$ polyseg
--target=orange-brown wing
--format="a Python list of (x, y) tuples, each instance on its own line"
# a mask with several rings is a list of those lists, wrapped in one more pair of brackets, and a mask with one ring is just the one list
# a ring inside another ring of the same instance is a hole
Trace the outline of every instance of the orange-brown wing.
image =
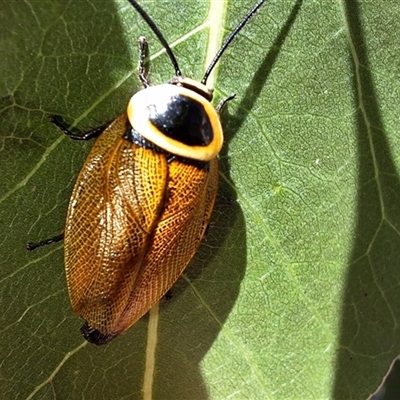
[(164, 211), (156, 228), (153, 240), (141, 267), (132, 292), (124, 312), (113, 333), (120, 333), (126, 330), (144, 314), (164, 295), (177, 280), (191, 260), (200, 244), (209, 221), (216, 197), (218, 186), (218, 160), (214, 159), (209, 164), (209, 169), (201, 169), (175, 161), (169, 164), (168, 200)]
[(122, 138), (127, 126), (127, 117), (123, 115), (115, 120), (99, 137), (91, 150), (79, 175), (70, 201), (65, 230), (65, 264), (68, 288), (72, 306), (76, 314), (86, 319), (92, 327), (105, 334), (112, 330), (125, 308), (139, 274), (142, 261), (150, 244), (151, 236), (162, 212), (167, 191), (167, 163), (164, 156), (135, 145)]

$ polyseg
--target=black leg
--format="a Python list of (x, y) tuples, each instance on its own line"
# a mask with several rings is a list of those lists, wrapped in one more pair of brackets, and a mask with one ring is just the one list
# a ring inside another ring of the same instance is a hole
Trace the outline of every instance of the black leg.
[(75, 133), (70, 130), (69, 129), (60, 116), (56, 115), (50, 115), (49, 118), (50, 122), (52, 123), (67, 136), (74, 140), (89, 140), (100, 135), (104, 130), (106, 128), (109, 126), (110, 122), (108, 122), (98, 127), (93, 129), (86, 132), (79, 133)]
[(31, 251), (39, 247), (40, 247), (54, 243), (63, 240), (64, 236), (64, 233), (62, 233), (58, 235), (41, 241), (36, 243), (31, 243), (31, 242), (26, 245), (27, 250)]
[(164, 298), (167, 302), (168, 301), (172, 299), (173, 297), (172, 290), (170, 289), (165, 293)]
[(217, 106), (216, 109), (217, 112), (220, 113), (222, 109), (225, 105), (228, 102), (232, 100), (236, 97), (236, 93), (232, 94), (226, 98), (221, 100)]
[(149, 87), (150, 85), (148, 78), (149, 72), (149, 58), (148, 43), (145, 37), (141, 36), (138, 41), (139, 43), (139, 78), (142, 84), (145, 88)]

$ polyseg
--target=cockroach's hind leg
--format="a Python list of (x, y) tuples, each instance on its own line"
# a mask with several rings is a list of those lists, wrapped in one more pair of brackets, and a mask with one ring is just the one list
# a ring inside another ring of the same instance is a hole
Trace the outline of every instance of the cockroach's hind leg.
[(61, 241), (64, 237), (64, 233), (61, 233), (61, 234), (42, 240), (38, 242), (31, 242), (27, 243), (26, 248), (26, 249), (30, 251), (34, 250), (39, 247), (41, 247), (54, 243)]
[(62, 117), (58, 115), (49, 115), (49, 121), (55, 125), (58, 129), (70, 138), (74, 140), (80, 140), (84, 141), (92, 139), (99, 136), (110, 124), (110, 121), (100, 126), (85, 132), (74, 132), (70, 130), (70, 129), (64, 121)]
[(226, 104), (228, 102), (232, 100), (236, 97), (236, 94), (234, 93), (232, 94), (226, 98), (222, 99), (217, 106), (216, 109), (216, 110), (219, 114), (223, 108)]
[(170, 289), (165, 293), (164, 298), (166, 301), (170, 301), (173, 298), (172, 289)]

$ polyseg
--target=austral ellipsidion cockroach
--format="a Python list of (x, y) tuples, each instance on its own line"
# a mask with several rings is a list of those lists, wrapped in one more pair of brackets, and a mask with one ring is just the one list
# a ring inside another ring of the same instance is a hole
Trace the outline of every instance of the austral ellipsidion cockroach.
[(184, 77), (166, 40), (149, 16), (135, 0), (128, 0), (145, 21), (165, 48), (175, 70), (175, 75), (168, 83), (151, 86), (145, 64), (148, 47), (146, 38), (140, 37), (139, 79), (144, 87), (130, 98), (126, 113), (109, 123), (82, 134), (72, 133), (59, 116), (50, 116), (51, 122), (72, 139), (85, 140), (98, 137), (79, 174), (70, 201), (63, 235), (27, 246), (30, 250), (64, 238), (65, 264), (68, 290), (74, 313), (86, 320), (81, 331), (86, 340), (97, 345), (105, 344), (125, 331), (147, 312), (174, 284), (191, 260), (200, 244), (210, 219), (218, 188), (218, 155), (224, 142), (219, 113), (225, 103), (234, 96), (222, 100), (216, 108), (212, 107), (213, 90), (206, 86), (208, 77), (223, 53), (238, 33), (266, 1), (261, 0), (250, 10), (227, 38), (207, 69), (201, 82)]

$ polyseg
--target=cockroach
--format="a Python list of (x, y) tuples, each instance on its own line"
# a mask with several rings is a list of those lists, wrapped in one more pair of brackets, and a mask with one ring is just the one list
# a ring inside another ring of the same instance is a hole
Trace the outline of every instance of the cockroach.
[(110, 123), (81, 134), (71, 132), (59, 116), (51, 116), (50, 121), (72, 139), (85, 140), (98, 137), (79, 174), (69, 204), (64, 234), (35, 244), (27, 244), (32, 249), (64, 238), (65, 266), (68, 290), (74, 313), (86, 320), (81, 330), (85, 340), (98, 345), (105, 344), (128, 329), (160, 300), (178, 279), (193, 257), (201, 242), (210, 219), (218, 189), (218, 155), (223, 144), (223, 134), (219, 116), (222, 108), (233, 96), (224, 99), (215, 108), (211, 103), (214, 91), (206, 86), (208, 77), (223, 53), (238, 33), (266, 1), (261, 0), (250, 10), (227, 38), (209, 66), (200, 82), (183, 76), (176, 59), (166, 40), (150, 17), (135, 0), (129, 0), (165, 48), (175, 70), (175, 75), (168, 83), (151, 86), (145, 61), (148, 54), (148, 44), (144, 37), (139, 38), (139, 78), (143, 88), (131, 97), (126, 112)]

